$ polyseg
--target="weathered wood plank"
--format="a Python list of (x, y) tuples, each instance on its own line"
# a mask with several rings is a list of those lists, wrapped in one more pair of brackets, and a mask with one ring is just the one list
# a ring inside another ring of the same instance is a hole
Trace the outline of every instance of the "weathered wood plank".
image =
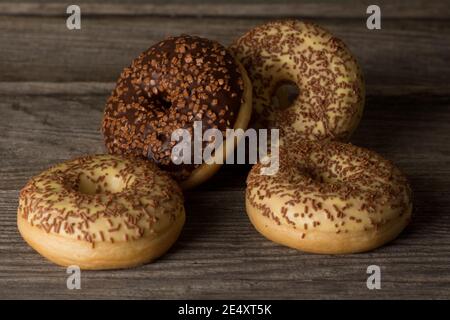
[[(265, 240), (254, 231), (245, 214), (243, 198), (245, 182), (248, 166), (226, 166), (211, 181), (186, 194), (187, 224), (180, 239), (172, 250), (156, 263), (130, 270), (82, 273), (82, 291), (70, 291), (65, 288), (66, 271), (45, 261), (22, 241), (16, 229), (15, 220), (18, 191), (30, 177), (52, 164), (81, 154), (103, 152), (102, 140), (98, 129), (106, 94), (68, 94), (72, 90), (61, 89), (60, 94), (49, 92), (45, 95), (29, 95), (3, 94), (0, 103), (2, 114), (0, 120), (0, 236), (0, 298), (40, 298), (45, 293), (46, 298), (273, 298), (450, 298), (450, 152), (448, 142), (450, 115), (450, 97), (425, 95), (369, 97), (364, 118), (352, 142), (356, 144), (372, 148), (398, 164), (410, 178), (414, 192), (415, 215), (412, 225), (393, 243), (370, 253), (338, 256), (304, 254), (274, 244)], [(382, 269), (382, 290), (372, 292), (366, 288), (366, 267), (377, 263)]]
[[(266, 19), (245, 19), (207, 18), (203, 19), (189, 18), (172, 19), (157, 17), (95, 17), (84, 18), (82, 31), (70, 31), (66, 29), (64, 17), (1, 17), (0, 22), (0, 57), (0, 81), (28, 81), (53, 82), (86, 81), (115, 82), (122, 68), (126, 66), (141, 52), (154, 43), (169, 35), (188, 33), (204, 36), (228, 44), (249, 29), (266, 21)], [(382, 31), (367, 31), (364, 20), (354, 19), (317, 19), (316, 21), (344, 39), (361, 63), (369, 86), (389, 86), (393, 87), (412, 86), (440, 87), (447, 83), (450, 76), (450, 66), (447, 62), (450, 52), (450, 21), (389, 20), (384, 22)]]
[[(148, 1), (141, 0), (125, 1), (84, 1), (76, 2), (81, 7), (83, 15), (161, 16), (178, 17), (182, 16), (187, 17), (278, 17), (338, 18), (362, 18), (367, 17), (366, 8), (374, 2), (369, 0), (343, 1), (315, 0), (291, 0), (277, 1), (247, 0), (213, 1), (197, 0), (183, 1), (179, 0), (175, 1), (154, 0)], [(446, 1), (432, 0), (415, 0), (411, 1), (391, 0), (379, 0), (375, 3), (380, 6), (383, 18), (419, 18), (448, 19), (450, 14)], [(31, 3), (27, 1), (7, 1), (0, 4), (0, 15), (64, 16), (68, 4), (64, 2), (46, 1), (35, 1)]]
[[(0, 1), (0, 111), (0, 298), (77, 298), (444, 298), (450, 298), (450, 153), (448, 141), (450, 117), (450, 68), (447, 63), (450, 52), (450, 13), (448, 2), (434, 0), (378, 1), (383, 14), (382, 31), (368, 31), (365, 27), (367, 1), (310, 1), (288, 0), (282, 4), (248, 0), (232, 0), (227, 2), (142, 0), (101, 2), (86, 0), (80, 2), (84, 17), (82, 31), (68, 31), (65, 27), (65, 3), (37, 0), (32, 3), (21, 1)], [(410, 227), (393, 243), (370, 253), (340, 256), (311, 255), (284, 248), (265, 240), (254, 231), (245, 214), (243, 199), (248, 166), (225, 166), (212, 180), (186, 194), (187, 223), (180, 239), (172, 250), (156, 263), (131, 270), (100, 272), (82, 272), (82, 291), (66, 290), (66, 271), (44, 260), (24, 243), (17, 232), (15, 219), (18, 192), (31, 176), (57, 162), (83, 154), (104, 152), (99, 128), (104, 103), (120, 70), (149, 45), (169, 35), (192, 33), (228, 43), (250, 28), (270, 19), (281, 17), (309, 18), (323, 25), (344, 39), (360, 60), (365, 72), (369, 96), (363, 121), (352, 140), (355, 144), (371, 148), (397, 163), (409, 177), (414, 191), (414, 218)], [(365, 285), (367, 267), (371, 263), (382, 267), (382, 291), (368, 291)]]
[[(49, 164), (52, 159), (59, 160), (66, 159), (81, 153), (100, 153), (104, 151), (99, 130), (104, 105), (109, 91), (100, 91), (94, 94), (84, 91), (85, 85), (77, 86), (69, 84), (42, 85), (37, 89), (47, 91), (47, 95), (37, 95), (36, 91), (27, 89), (17, 84), (16, 90), (9, 95), (5, 95), (0, 84), (0, 93), (3, 97), (0, 106), (2, 113), (0, 120), (0, 126), (3, 130), (0, 139), (1, 144), (0, 155), (3, 162), (16, 170), (9, 175), (2, 171), (3, 177), (0, 183), (0, 188), (13, 184), (15, 188), (19, 188), (22, 177), (16, 175), (32, 176), (33, 172), (25, 172), (26, 168), (31, 169), (40, 161), (42, 167), (36, 168), (37, 172)], [(445, 140), (450, 130), (448, 125), (450, 121), (448, 96), (432, 96), (412, 95), (410, 96), (369, 96), (363, 121), (354, 138), (355, 143), (375, 149), (386, 150), (396, 155), (395, 161), (406, 161), (413, 154), (415, 160), (432, 162), (444, 159), (448, 162), (448, 146)], [(396, 152), (397, 147), (404, 151), (409, 145), (408, 153)], [(430, 169), (416, 166), (419, 173)], [(240, 173), (240, 169), (233, 168), (230, 172)], [(87, 87), (101, 87), (101, 85), (91, 84)], [(7, 178), (20, 180), (7, 180), (7, 184), (1, 185)], [(394, 129), (396, 134), (394, 142), (392, 135)], [(415, 141), (414, 145), (409, 144), (410, 139)], [(416, 148), (418, 143), (422, 143), (421, 148)], [(51, 90), (60, 90), (59, 94)], [(4, 166), (3, 171), (9, 168)], [(365, 138), (368, 134), (370, 139)], [(68, 89), (63, 89), (67, 85)], [(20, 158), (22, 162), (17, 162)], [(24, 168), (20, 168), (22, 163)]]
[[(25, 95), (29, 96), (44, 95), (58, 96), (65, 95), (75, 96), (84, 95), (95, 95), (107, 96), (113, 89), (116, 83), (112, 82), (63, 82), (59, 83), (55, 82), (32, 82), (22, 81), (20, 82), (0, 82), (0, 95)], [(401, 85), (397, 86), (381, 85), (369, 85), (366, 89), (367, 96), (377, 96), (381, 97), (392, 96), (406, 96), (417, 95), (440, 96), (446, 96), (450, 91), (450, 85), (446, 83), (431, 87), (424, 85)]]

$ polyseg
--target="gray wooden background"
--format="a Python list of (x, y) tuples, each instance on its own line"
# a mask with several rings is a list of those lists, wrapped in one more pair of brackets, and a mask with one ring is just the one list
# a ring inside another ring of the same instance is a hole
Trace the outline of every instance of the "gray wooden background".
[[(370, 1), (293, 1), (275, 2), (247, 0), (219, 1), (129, 1), (75, 1), (82, 9), (82, 31), (68, 31), (65, 25), (67, 3), (44, 1), (0, 1), (0, 298), (268, 298), (272, 299), (327, 298), (450, 298), (450, 2), (436, 0), (376, 1), (382, 8), (382, 30), (369, 31), (366, 27), (366, 8)], [(49, 263), (24, 243), (16, 229), (17, 193), (29, 178), (55, 163), (83, 154), (104, 152), (99, 128), (105, 101), (122, 68), (147, 47), (167, 36), (188, 33), (204, 36), (227, 44), (250, 28), (271, 19), (287, 17), (306, 19), (319, 23), (344, 39), (361, 63), (366, 78), (368, 95), (365, 114), (352, 142), (375, 150), (396, 163), (409, 176), (414, 192), (414, 220), (406, 231), (391, 244), (370, 253), (338, 256), (306, 254), (282, 247), (265, 240), (251, 226), (245, 214), (244, 191), (248, 166), (226, 166), (209, 182), (186, 194), (187, 224), (179, 240), (170, 252), (155, 263), (130, 270), (91, 272), (82, 272), (82, 290), (67, 290), (65, 269)], [(382, 269), (382, 290), (367, 290), (366, 285), (366, 268), (374, 263)]]

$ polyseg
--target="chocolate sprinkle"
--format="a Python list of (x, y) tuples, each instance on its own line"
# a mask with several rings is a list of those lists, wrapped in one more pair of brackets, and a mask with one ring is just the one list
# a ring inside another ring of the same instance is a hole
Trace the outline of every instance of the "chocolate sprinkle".
[(198, 37), (183, 35), (178, 37), (171, 37), (152, 46), (133, 61), (130, 67), (124, 69), (112, 94), (108, 99), (104, 115), (102, 129), (107, 149), (110, 153), (131, 155), (148, 158), (156, 163), (162, 168), (169, 171), (178, 180), (186, 179), (198, 165), (174, 165), (171, 161), (171, 150), (176, 143), (171, 141), (171, 133), (180, 128), (188, 129), (192, 136), (194, 121), (201, 121), (203, 131), (214, 127), (224, 132), (228, 128), (232, 128), (243, 99), (244, 83), (236, 62), (229, 52), (217, 42)]
[(32, 178), (20, 192), (18, 213), (21, 217), (29, 222), (31, 226), (41, 229), (48, 233), (58, 234), (66, 237), (88, 242), (94, 247), (95, 242), (115, 242), (136, 240), (145, 236), (157, 235), (184, 213), (182, 193), (176, 182), (153, 164), (142, 159), (127, 159), (120, 156), (106, 155), (86, 156), (59, 164)]
[(247, 178), (246, 197), (250, 204), (264, 216), (279, 224), (298, 226), (304, 230), (317, 229), (339, 233), (357, 229), (362, 230), (376, 229), (392, 220), (402, 216), (412, 208), (411, 191), (406, 178), (392, 163), (370, 150), (338, 142), (314, 142), (302, 141), (280, 148), (280, 166), (277, 174), (270, 176), (261, 174), (262, 163), (254, 165)]
[[(233, 43), (230, 48), (238, 60), (243, 64), (253, 84), (253, 94), (254, 126), (264, 128), (279, 128), (281, 140), (294, 141), (299, 139), (318, 140), (347, 140), (359, 122), (362, 115), (364, 100), (364, 86), (361, 71), (355, 59), (342, 41), (316, 24), (294, 20), (270, 22), (253, 29)], [(279, 87), (287, 82), (298, 87), (299, 94), (288, 107), (280, 108), (273, 100)]]

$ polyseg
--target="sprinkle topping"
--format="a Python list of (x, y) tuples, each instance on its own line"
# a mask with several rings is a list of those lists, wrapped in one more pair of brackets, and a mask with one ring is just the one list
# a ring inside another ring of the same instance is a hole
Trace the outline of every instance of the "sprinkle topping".
[(170, 157), (172, 147), (177, 143), (171, 141), (171, 133), (180, 128), (189, 130), (192, 136), (194, 121), (202, 121), (203, 132), (213, 127), (224, 132), (228, 128), (232, 128), (242, 102), (244, 86), (242, 76), (234, 59), (226, 49), (217, 42), (197, 37), (184, 35), (177, 37), (171, 37), (154, 45), (133, 61), (130, 67), (124, 69), (113, 92), (106, 105), (102, 129), (107, 147), (110, 153), (125, 154), (148, 158), (172, 173), (175, 178), (183, 180), (199, 165), (173, 165)]
[(141, 159), (127, 159), (120, 156), (106, 155), (86, 156), (59, 164), (32, 178), (20, 192), (19, 205), (19, 214), (33, 226), (47, 232), (91, 243), (94, 248), (96, 242), (115, 242), (132, 241), (145, 237), (155, 237), (162, 233), (177, 219), (184, 213), (182, 193), (177, 184), (165, 173), (149, 162)]
[(260, 174), (261, 164), (256, 164), (251, 170), (248, 177), (246, 194), (247, 200), (265, 216), (279, 224), (288, 225), (304, 233), (315, 229), (328, 232), (345, 233), (352, 231), (373, 229), (405, 214), (411, 206), (411, 191), (405, 176), (390, 162), (372, 151), (351, 145), (337, 142), (310, 142), (304, 141), (280, 148), (280, 166), (277, 175), (269, 176)]
[[(361, 119), (364, 102), (364, 85), (360, 69), (355, 59), (342, 41), (316, 24), (291, 20), (267, 23), (250, 31), (235, 42), (230, 48), (246, 69), (253, 85), (253, 105), (256, 117), (256, 127), (269, 128), (279, 128), (281, 139), (295, 141), (299, 138), (313, 140), (347, 140)], [(298, 88), (299, 94), (287, 108), (281, 108), (273, 99), (282, 84), (293, 84)]]

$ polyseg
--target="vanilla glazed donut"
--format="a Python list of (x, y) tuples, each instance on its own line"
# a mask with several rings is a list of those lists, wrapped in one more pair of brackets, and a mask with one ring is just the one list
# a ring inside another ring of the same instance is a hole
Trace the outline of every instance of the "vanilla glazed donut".
[(176, 182), (166, 173), (157, 168), (155, 164), (142, 159), (126, 159), (120, 156), (108, 155), (84, 156), (83, 157), (59, 164), (32, 178), (20, 192), (17, 220), (19, 231), (28, 244), (45, 257), (55, 263), (62, 266), (77, 265), (82, 269), (112, 269), (133, 267), (152, 261), (167, 251), (177, 239), (185, 220), (185, 215), (182, 192)]
[(314, 142), (305, 140), (280, 149), (278, 172), (273, 175), (262, 175), (260, 171), (264, 166), (257, 164), (252, 168), (247, 178), (246, 207), (249, 218), (258, 231), (267, 238), (277, 243), (306, 252), (329, 254), (338, 254), (362, 252), (374, 249), (394, 239), (403, 230), (410, 220), (412, 211), (411, 192), (406, 178), (393, 164), (372, 151), (349, 144), (338, 142)]
[[(130, 67), (124, 69), (112, 94), (108, 99), (104, 114), (102, 129), (106, 146), (109, 152), (115, 154), (133, 155), (150, 159), (181, 183), (182, 188), (190, 188), (205, 181), (218, 170), (220, 164), (173, 164), (171, 157), (171, 150), (177, 142), (171, 140), (172, 133), (177, 129), (188, 129), (192, 136), (195, 121), (201, 121), (203, 132), (212, 128), (218, 129), (224, 134), (227, 129), (246, 129), (251, 115), (251, 84), (243, 67), (234, 58), (227, 49), (217, 42), (195, 36), (184, 35), (168, 38), (152, 46), (133, 61)], [(222, 153), (224, 158), (232, 149), (224, 143)], [(208, 143), (204, 141), (203, 148)]]
[[(293, 20), (270, 22), (251, 30), (234, 42), (230, 48), (236, 57), (244, 66), (247, 71), (253, 87), (253, 126), (263, 128), (280, 128), (280, 142), (300, 139), (317, 140), (348, 140), (360, 121), (363, 111), (365, 92), (361, 71), (354, 57), (342, 41), (316, 24)], [(296, 87), (298, 92), (294, 93), (285, 84)]]

